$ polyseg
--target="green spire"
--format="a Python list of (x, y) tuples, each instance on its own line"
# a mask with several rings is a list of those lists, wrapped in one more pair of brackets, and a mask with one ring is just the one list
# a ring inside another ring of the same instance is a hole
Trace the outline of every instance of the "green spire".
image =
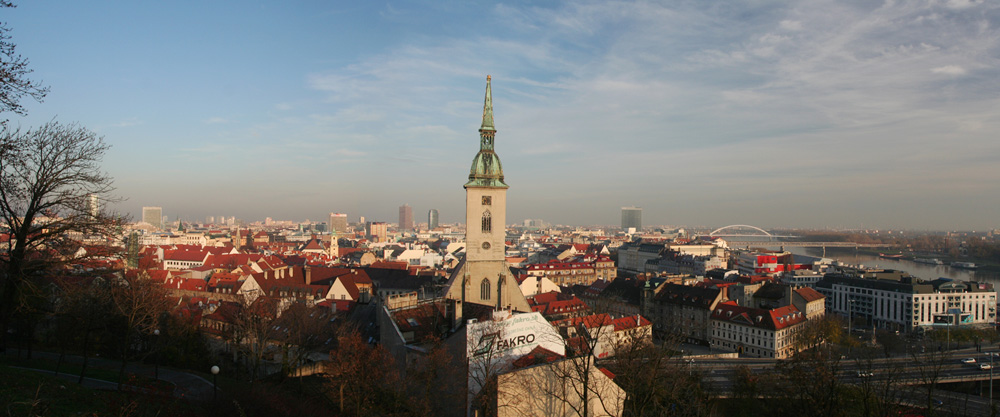
[(481, 131), (495, 131), (493, 113), (493, 109), (491, 91), (491, 78), (488, 74), (487, 79), (487, 84), (484, 103), (483, 116), (482, 124), (480, 130)]
[(468, 181), (464, 186), (508, 188), (507, 184), (503, 182), (504, 177), (499, 157), (494, 153), (494, 139), (496, 131), (494, 125), (491, 86), (491, 77), (487, 75), (487, 85), (484, 103), (482, 126), (479, 130), (480, 134), (481, 147), (472, 164)]

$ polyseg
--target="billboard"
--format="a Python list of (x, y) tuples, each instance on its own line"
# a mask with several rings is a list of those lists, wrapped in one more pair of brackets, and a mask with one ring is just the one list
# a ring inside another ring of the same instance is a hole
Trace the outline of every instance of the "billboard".
[(565, 357), (565, 347), (562, 337), (548, 321), (538, 312), (514, 314), (508, 311), (496, 311), (490, 320), (477, 321), (469, 320), (466, 325), (468, 373), (468, 392), (471, 408), (472, 400), (486, 383), (499, 375), (511, 371), (513, 362), (529, 353), (537, 347), (541, 347)]
[(518, 314), (514, 315), (506, 311), (495, 312), (492, 320), (480, 321), (469, 320), (467, 331), (467, 354), (470, 359), (487, 358), (491, 360), (507, 359), (514, 360), (528, 353), (536, 347), (540, 346), (557, 354), (565, 355), (565, 347), (562, 338), (552, 325), (538, 312)]

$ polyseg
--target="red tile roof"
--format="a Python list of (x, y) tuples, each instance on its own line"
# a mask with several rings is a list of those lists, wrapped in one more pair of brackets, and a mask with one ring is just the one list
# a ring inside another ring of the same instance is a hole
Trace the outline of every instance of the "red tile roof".
[(539, 364), (553, 362), (563, 358), (563, 356), (541, 346), (537, 346), (528, 353), (512, 362), (513, 369), (523, 368)]
[(780, 330), (806, 321), (805, 315), (792, 305), (776, 308), (771, 310), (750, 308), (737, 305), (731, 301), (718, 304), (712, 314), (711, 319), (724, 321), (771, 330)]
[(807, 302), (822, 300), (826, 297), (817, 291), (811, 288), (807, 287), (803, 287), (795, 290), (795, 292), (800, 296)]
[(635, 328), (640, 327), (651, 326), (651, 322), (645, 318), (640, 316), (626, 316), (614, 320), (614, 329), (616, 332)]
[(587, 316), (570, 318), (552, 322), (552, 325), (558, 327), (565, 327), (572, 326), (574, 327), (582, 325), (588, 329), (592, 329), (604, 326), (609, 326), (613, 325), (613, 321), (610, 315), (606, 313), (600, 313)]

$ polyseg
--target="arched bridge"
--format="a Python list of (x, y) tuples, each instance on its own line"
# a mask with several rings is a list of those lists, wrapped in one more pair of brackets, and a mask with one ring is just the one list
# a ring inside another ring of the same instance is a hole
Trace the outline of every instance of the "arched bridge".
[[(736, 224), (718, 228), (711, 232), (708, 236), (723, 238), (731, 248), (766, 244), (768, 246), (803, 247), (820, 247), (824, 248), (831, 247), (874, 248), (883, 247), (893, 247), (898, 245), (892, 244), (861, 244), (853, 242), (832, 242), (800, 241), (794, 240), (800, 236), (786, 235), (776, 235), (756, 226), (741, 224)], [(739, 233), (740, 229), (751, 229), (751, 233)]]

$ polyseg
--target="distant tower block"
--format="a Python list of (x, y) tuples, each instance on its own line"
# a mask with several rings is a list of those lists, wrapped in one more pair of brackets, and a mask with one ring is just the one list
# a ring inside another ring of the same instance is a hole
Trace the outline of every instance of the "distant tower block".
[(627, 230), (634, 227), (637, 231), (642, 229), (642, 207), (621, 207), (621, 222), (623, 230)]
[(436, 229), (439, 225), (439, 213), (437, 209), (431, 209), (428, 213), (428, 230), (432, 230)]
[(162, 207), (142, 207), (142, 221), (151, 225), (157, 229), (162, 230), (163, 228), (163, 224)]
[(88, 194), (87, 201), (87, 210), (90, 216), (95, 218), (99, 216), (100, 207), (99, 198), (97, 194)]
[(331, 234), (335, 233), (339, 235), (344, 233), (347, 229), (347, 215), (343, 213), (330, 213), (330, 219), (329, 223), (330, 229)]
[(414, 228), (413, 221), (412, 207), (407, 204), (402, 205), (404, 206), (399, 207), (399, 227), (400, 231), (408, 230), (412, 230)]

